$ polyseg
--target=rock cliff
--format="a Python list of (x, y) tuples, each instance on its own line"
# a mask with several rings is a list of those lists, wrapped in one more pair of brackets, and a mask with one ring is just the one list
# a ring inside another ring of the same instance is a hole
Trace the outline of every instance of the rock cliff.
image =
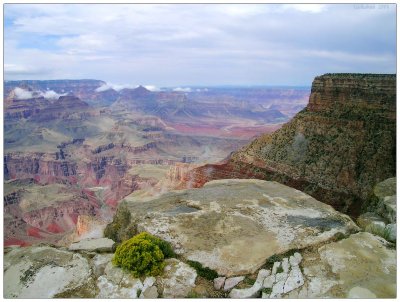
[[(355, 215), (359, 214), (361, 206), (367, 199), (374, 185), (387, 178), (395, 176), (396, 162), (396, 75), (356, 74), (325, 74), (314, 79), (308, 106), (300, 112), (289, 122), (273, 133), (260, 136), (248, 145), (232, 155), (227, 163), (195, 169), (188, 177), (198, 187), (210, 179), (231, 178), (233, 173), (238, 178), (250, 177), (278, 181), (303, 191), (326, 203), (333, 205), (336, 209)], [(245, 177), (234, 171), (246, 170)]]

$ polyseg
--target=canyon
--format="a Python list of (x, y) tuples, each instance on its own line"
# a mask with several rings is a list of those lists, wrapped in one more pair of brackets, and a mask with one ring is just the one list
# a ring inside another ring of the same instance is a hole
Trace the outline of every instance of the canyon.
[(230, 158), (218, 164), (211, 164), (199, 167), (187, 173), (178, 187), (189, 181), (196, 187), (200, 187), (207, 181), (224, 178), (257, 178), (267, 180), (275, 180), (305, 192), (319, 200), (332, 205), (338, 210), (357, 217), (366, 206), (374, 184), (396, 175), (396, 77), (391, 75), (345, 74), (327, 74), (314, 78), (308, 105), (289, 122), (273, 133), (262, 135), (232, 154)]
[[(88, 298), (184, 298), (188, 297), (271, 298), (394, 298), (396, 294), (396, 76), (368, 74), (325, 74), (314, 79), (308, 101), (303, 107), (305, 89), (227, 88), (210, 89), (186, 93), (169, 90), (151, 91), (142, 86), (114, 91), (103, 82), (58, 81), (7, 83), (4, 162), (5, 296), (11, 298), (37, 297)], [(175, 253), (159, 276), (136, 278), (112, 264), (116, 245), (141, 232), (148, 232), (170, 243)], [(47, 87), (60, 95), (55, 99), (46, 99), (43, 95)], [(13, 84), (24, 88), (29, 98), (21, 100)], [(213, 272), (213, 279), (204, 277), (198, 267)], [(45, 289), (41, 280), (50, 274), (54, 277)]]
[(296, 112), (306, 104), (309, 92), (306, 88), (217, 88), (193, 89), (191, 93), (173, 91), (169, 88), (151, 91), (142, 86), (115, 90), (102, 81), (94, 80), (51, 80), (47, 81), (5, 81), (4, 102), (4, 133), (5, 221), (5, 245), (27, 245), (44, 242), (65, 244), (66, 240), (85, 236), (77, 230), (77, 223), (83, 217), (92, 217), (103, 223), (110, 222), (120, 200), (130, 194), (143, 195), (156, 195), (176, 187), (176, 174), (181, 169), (191, 170), (204, 164), (221, 161), (228, 157), (230, 153), (244, 145), (254, 136), (277, 129)]

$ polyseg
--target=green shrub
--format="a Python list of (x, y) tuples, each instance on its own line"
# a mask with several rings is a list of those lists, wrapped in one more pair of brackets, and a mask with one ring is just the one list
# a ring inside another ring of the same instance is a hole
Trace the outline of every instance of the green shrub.
[(122, 244), (117, 247), (113, 260), (113, 264), (133, 273), (134, 277), (147, 276), (154, 276), (160, 274), (165, 266), (164, 259), (175, 255), (170, 244), (160, 239), (145, 232), (143, 232), (128, 240), (123, 242)]
[(118, 243), (128, 239), (132, 237), (137, 234), (137, 228), (136, 224), (132, 219), (131, 214), (125, 201), (124, 201), (119, 205), (111, 223), (107, 225), (104, 231), (104, 236), (113, 240)]
[(164, 258), (174, 258), (176, 255), (170, 243), (161, 239), (154, 237), (155, 241), (158, 245), (158, 246), (163, 253), (164, 254)]
[(202, 277), (209, 280), (212, 280), (218, 277), (218, 273), (215, 271), (207, 267), (203, 267), (202, 264), (196, 261), (194, 261), (188, 260), (187, 263), (196, 270), (197, 274)]

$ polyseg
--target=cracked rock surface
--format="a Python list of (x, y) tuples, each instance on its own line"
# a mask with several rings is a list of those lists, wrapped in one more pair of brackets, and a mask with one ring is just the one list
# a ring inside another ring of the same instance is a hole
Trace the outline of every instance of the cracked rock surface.
[(146, 231), (172, 243), (176, 252), (187, 259), (196, 261), (216, 271), (221, 276), (230, 277), (256, 273), (268, 258), (275, 254), (280, 254), (294, 248), (299, 249), (329, 240), (338, 233), (349, 234), (359, 229), (349, 217), (336, 211), (330, 206), (322, 203), (302, 192), (276, 182), (251, 179), (245, 180), (232, 179), (211, 181), (206, 184), (202, 188), (171, 192), (145, 201), (128, 203), (131, 214), (138, 223), (138, 231)]

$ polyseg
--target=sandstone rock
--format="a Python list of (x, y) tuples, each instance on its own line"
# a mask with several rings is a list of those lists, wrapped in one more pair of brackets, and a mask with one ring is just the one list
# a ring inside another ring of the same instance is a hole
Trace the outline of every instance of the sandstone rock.
[(275, 276), (275, 282), (273, 286), (272, 287), (272, 291), (270, 297), (271, 298), (280, 298), (283, 293), (284, 293), (284, 289), (285, 283), (288, 277), (288, 273), (283, 272), (281, 273), (277, 273)]
[(41, 246), (35, 247), (31, 247), (14, 249), (4, 256), (4, 296), (7, 298), (38, 298), (42, 299), (46, 298), (63, 297), (93, 297), (95, 293), (94, 283), (91, 277), (91, 270), (88, 261), (80, 255), (65, 251), (49, 247)]
[(272, 274), (274, 275), (276, 274), (279, 267), (281, 267), (281, 262), (274, 262), (272, 270)]
[(289, 257), (289, 261), (291, 266), (295, 266), (299, 265), (302, 259), (302, 257), (300, 253), (296, 252), (295, 251), (294, 255)]
[(281, 265), (282, 265), (283, 272), (288, 273), (289, 271), (289, 267), (290, 267), (288, 258), (284, 258)]
[(375, 206), (378, 214), (386, 219), (391, 223), (396, 223), (397, 211), (396, 187), (396, 177), (393, 178), (389, 178), (379, 183), (375, 186), (373, 191), (374, 195), (377, 200), (377, 204)]
[(354, 299), (358, 299), (362, 298), (363, 299), (367, 299), (376, 298), (376, 295), (369, 290), (365, 288), (360, 287), (356, 286), (358, 287), (354, 287), (349, 291), (348, 296), (347, 298)]
[(385, 227), (385, 222), (383, 218), (382, 217), (375, 213), (370, 212), (366, 212), (366, 213), (360, 215), (357, 219), (357, 224), (364, 230), (370, 226), (371, 224), (375, 227)]
[(97, 279), (97, 285), (100, 290), (96, 298), (113, 299), (138, 298), (138, 290), (143, 291), (143, 285), (139, 278), (134, 278), (130, 273), (124, 272), (121, 268), (115, 267), (112, 263), (108, 263), (104, 271), (105, 274), (101, 276)]
[(158, 298), (158, 294), (157, 287), (155, 286), (151, 286), (143, 290), (143, 292), (141, 293), (139, 298), (150, 299), (154, 299)]
[(263, 286), (264, 280), (269, 276), (271, 272), (269, 270), (261, 269), (259, 272), (256, 280), (252, 287), (244, 289), (234, 289), (230, 292), (229, 297), (232, 298), (254, 298), (258, 297), (259, 293)]
[(275, 281), (275, 274), (273, 274), (265, 278), (264, 282), (263, 283), (263, 288), (272, 288), (273, 285)]
[(158, 277), (158, 282), (162, 290), (162, 298), (182, 298), (186, 297), (195, 286), (195, 282), (197, 275), (196, 271), (192, 268), (186, 264), (176, 259), (167, 259), (166, 261), (167, 263), (162, 276)]
[(113, 251), (113, 247), (115, 243), (114, 241), (108, 238), (98, 238), (96, 239), (85, 239), (70, 245), (69, 250), (74, 251), (83, 251), (102, 252), (111, 252)]
[(278, 183), (258, 180), (219, 180), (207, 183), (203, 188), (171, 192), (143, 202), (128, 203), (128, 207), (133, 217), (138, 223), (138, 230), (148, 232), (171, 242), (176, 252), (188, 259), (200, 262), (204, 266), (216, 270), (218, 274), (227, 277), (254, 273), (263, 265), (268, 257), (285, 252), (293, 248), (302, 248), (329, 240), (337, 233), (349, 234), (359, 229), (348, 216), (335, 211), (332, 207), (318, 201), (306, 194)]
[(220, 290), (224, 285), (226, 278), (227, 277), (217, 277), (219, 278), (215, 278), (213, 282), (214, 282), (214, 287), (216, 290)]
[[(365, 232), (360, 232), (340, 241), (327, 244), (318, 249), (317, 255), (308, 255), (303, 261), (303, 266), (305, 277), (309, 281), (299, 290), (295, 290), (291, 298), (325, 298), (370, 297), (374, 295), (378, 298), (392, 298), (396, 297), (396, 251), (387, 247), (387, 242), (381, 238)], [(315, 259), (319, 256), (320, 260)], [(368, 292), (364, 290), (368, 288)]]
[(243, 276), (238, 276), (240, 277), (235, 277), (227, 278), (225, 281), (224, 287), (224, 291), (228, 291), (235, 287), (237, 284), (244, 280), (245, 277)]
[(112, 261), (114, 255), (112, 254), (97, 254), (91, 259), (93, 266), (94, 273), (96, 276), (100, 276), (104, 274), (105, 267)]
[(146, 277), (143, 283), (143, 288), (147, 288), (153, 286), (156, 281), (156, 278), (154, 277)]
[(299, 287), (303, 286), (304, 282), (304, 279), (300, 269), (299, 266), (292, 266), (287, 279), (284, 286), (284, 290), (283, 293), (287, 293)]

